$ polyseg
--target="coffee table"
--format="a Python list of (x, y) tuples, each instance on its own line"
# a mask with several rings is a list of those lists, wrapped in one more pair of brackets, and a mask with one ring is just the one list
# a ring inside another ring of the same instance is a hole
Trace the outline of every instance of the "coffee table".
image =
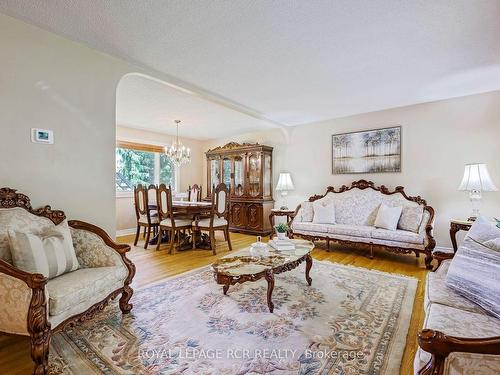
[(220, 259), (212, 265), (215, 280), (218, 284), (223, 285), (223, 293), (226, 295), (230, 286), (239, 283), (250, 281), (256, 281), (262, 278), (266, 280), (268, 285), (267, 292), (267, 303), (271, 314), (274, 309), (274, 305), (272, 301), (272, 294), (274, 287), (274, 275), (294, 269), (304, 261), (306, 262), (305, 277), (308, 285), (311, 285), (312, 280), (309, 274), (312, 266), (312, 258), (310, 254), (315, 245), (310, 241), (299, 239), (294, 239), (295, 250), (285, 251), (277, 251), (269, 246), (265, 249), (266, 254), (260, 255), (254, 255), (249, 248), (243, 250), (236, 255), (232, 256), (228, 256)]

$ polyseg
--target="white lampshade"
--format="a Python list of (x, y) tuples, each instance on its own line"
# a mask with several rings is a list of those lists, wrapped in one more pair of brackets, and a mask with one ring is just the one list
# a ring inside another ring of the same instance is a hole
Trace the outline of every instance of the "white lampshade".
[(281, 172), (279, 176), (278, 182), (276, 188), (277, 191), (287, 191), (294, 190), (294, 187), (292, 179), (290, 173), (286, 172)]
[(498, 189), (494, 184), (489, 174), (485, 163), (478, 163), (476, 164), (466, 164), (465, 167), (463, 178), (458, 190), (465, 191), (497, 191)]

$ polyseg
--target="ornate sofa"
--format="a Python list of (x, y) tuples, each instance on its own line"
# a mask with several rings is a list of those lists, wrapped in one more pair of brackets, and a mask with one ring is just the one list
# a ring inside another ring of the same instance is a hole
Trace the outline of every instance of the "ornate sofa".
[(0, 332), (31, 336), (31, 358), (35, 362), (33, 374), (47, 374), (48, 354), (51, 336), (71, 324), (89, 319), (97, 312), (105, 307), (109, 301), (121, 294), (119, 305), (124, 314), (130, 312), (132, 306), (129, 302), (133, 292), (130, 285), (135, 272), (135, 265), (124, 255), (130, 250), (130, 246), (115, 243), (102, 229), (87, 223), (73, 220), (68, 222), (80, 268), (49, 280), (41, 274), (34, 274), (23, 271), (13, 266), (7, 234), (8, 229), (29, 229), (34, 234), (65, 221), (65, 212), (53, 210), (48, 206), (33, 210), (28, 197), (8, 188), (1, 188), (0, 193)]
[(446, 285), (446, 278), (453, 253), (435, 252), (434, 257), (439, 264), (436, 270), (428, 273), (425, 286), (424, 309), (426, 315), (423, 330), (419, 332), (418, 337), (419, 348), (416, 353), (414, 361), (414, 373), (421, 375), (461, 374), (487, 375), (500, 373), (500, 320), (488, 314), (477, 305), (457, 293)]
[[(313, 240), (326, 240), (328, 247), (331, 242), (349, 244), (360, 244), (369, 246), (370, 252), (370, 257), (373, 257), (373, 248), (378, 247), (392, 252), (408, 254), (414, 252), (418, 258), (420, 253), (425, 253), (425, 265), (430, 270), (432, 259), (432, 252), (435, 246), (433, 235), (434, 210), (419, 196), (413, 197), (406, 195), (403, 187), (399, 186), (392, 192), (383, 185), (377, 188), (372, 181), (360, 180), (352, 183), (349, 187), (344, 185), (337, 190), (333, 187), (328, 187), (324, 195), (314, 195), (296, 208), (291, 225), (291, 235)], [(418, 207), (422, 208), (420, 216), (410, 217), (408, 218), (415, 221), (416, 232), (400, 229), (394, 231), (375, 228), (374, 224), (378, 209), (382, 202), (389, 206)], [(319, 201), (334, 202), (336, 224), (318, 224), (312, 222), (313, 212), (312, 202)]]

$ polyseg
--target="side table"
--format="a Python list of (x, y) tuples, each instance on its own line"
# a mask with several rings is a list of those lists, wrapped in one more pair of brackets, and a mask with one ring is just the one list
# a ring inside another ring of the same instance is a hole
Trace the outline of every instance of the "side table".
[(295, 210), (290, 210), (272, 209), (270, 215), (269, 214), (269, 219), (271, 226), (271, 232), (270, 236), (271, 240), (272, 238), (275, 233), (275, 223), (274, 217), (277, 216), (286, 216), (287, 220), (287, 225), (289, 225), (293, 218), (295, 213)]
[(464, 220), (452, 219), (450, 222), (450, 234), (451, 240), (453, 247), (454, 253), (457, 251), (458, 247), (456, 239), (456, 233), (461, 230), (468, 231), (474, 222), (472, 221)]

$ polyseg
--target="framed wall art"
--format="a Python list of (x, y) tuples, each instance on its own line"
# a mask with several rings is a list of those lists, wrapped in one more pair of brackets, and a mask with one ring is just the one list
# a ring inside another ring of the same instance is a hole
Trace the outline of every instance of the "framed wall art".
[(332, 174), (378, 173), (401, 172), (401, 126), (338, 134), (332, 135)]

